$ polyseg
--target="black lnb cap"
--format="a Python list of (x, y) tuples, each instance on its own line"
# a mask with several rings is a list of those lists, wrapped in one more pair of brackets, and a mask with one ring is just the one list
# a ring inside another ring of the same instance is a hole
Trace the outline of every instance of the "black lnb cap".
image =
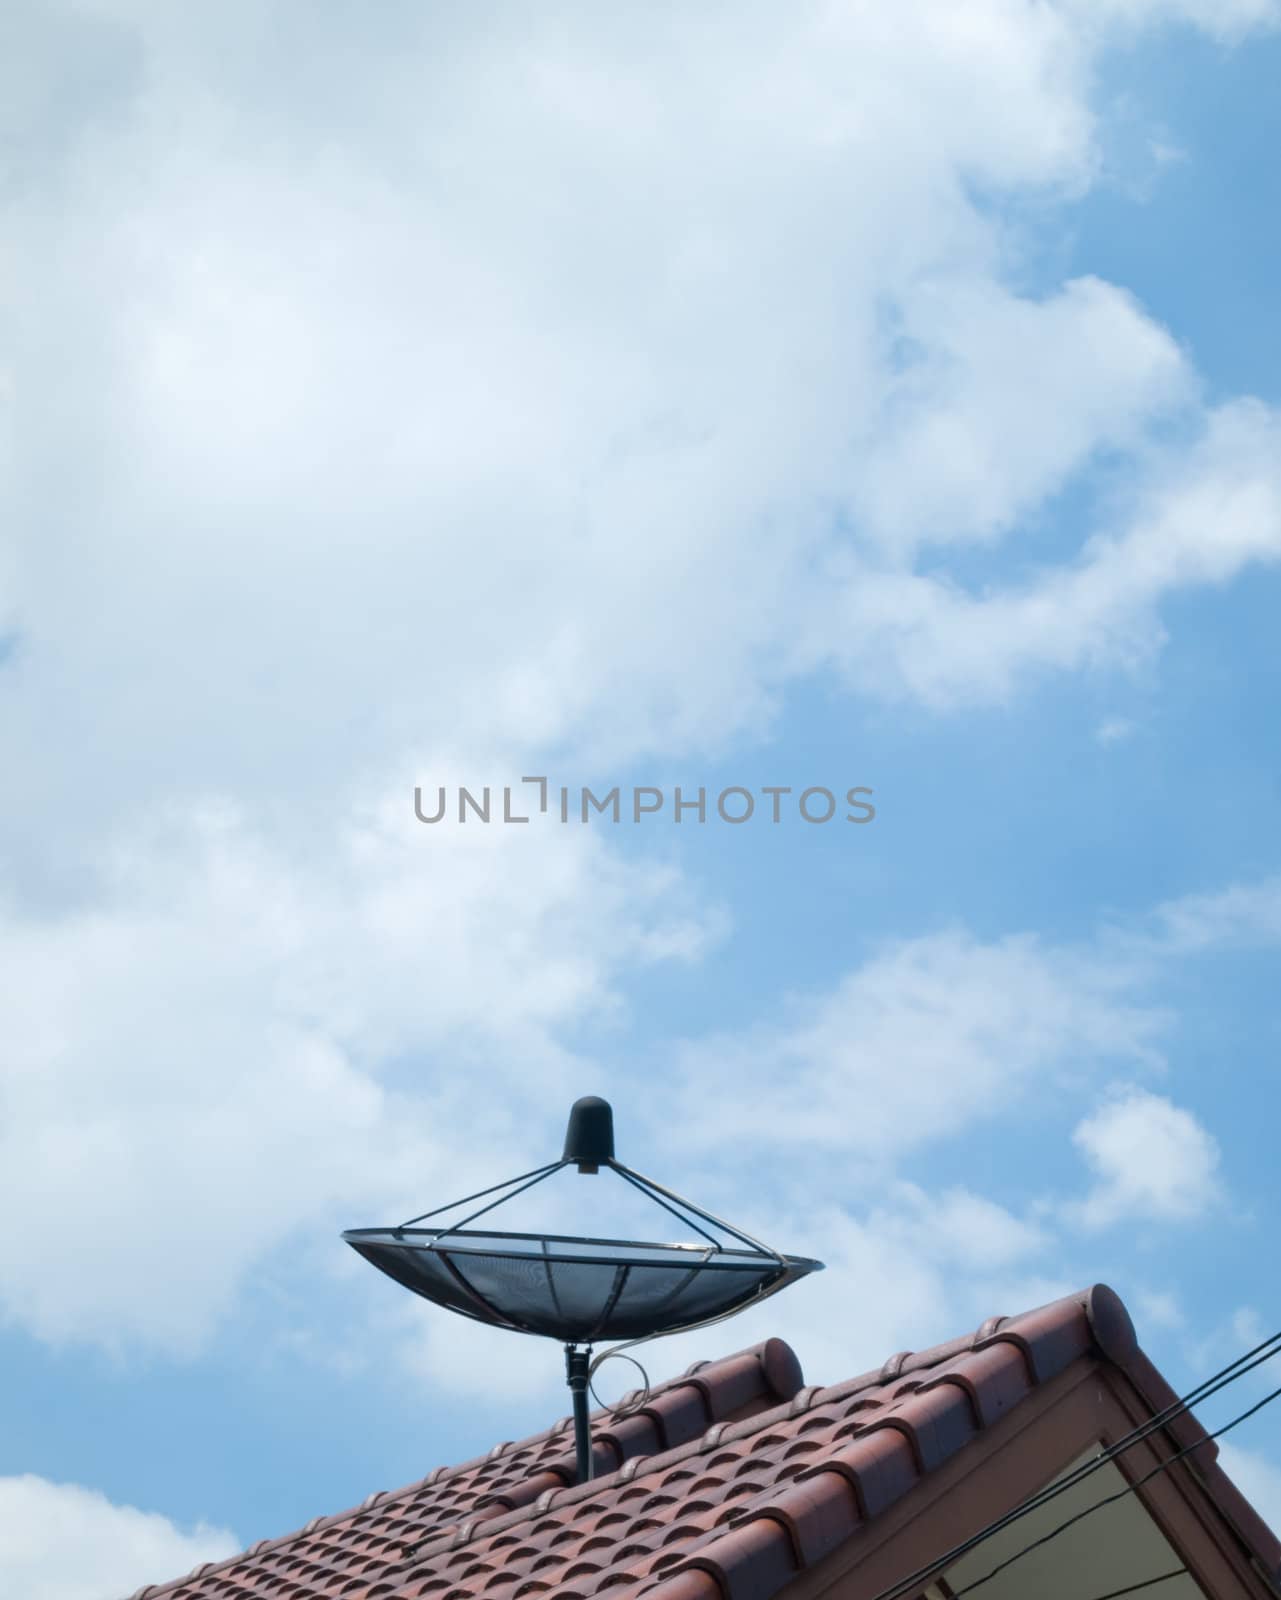
[(577, 1164), (580, 1173), (596, 1173), (600, 1165), (608, 1163), (614, 1156), (613, 1114), (609, 1103), (597, 1096), (585, 1096), (575, 1102), (570, 1112), (562, 1159)]

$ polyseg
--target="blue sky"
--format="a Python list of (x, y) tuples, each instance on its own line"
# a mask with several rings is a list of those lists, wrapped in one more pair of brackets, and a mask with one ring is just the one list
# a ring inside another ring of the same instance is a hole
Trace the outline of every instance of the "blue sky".
[[(795, 1250), (824, 1256), (828, 1272), (743, 1322), (653, 1348), (654, 1376), (778, 1330), (826, 1380), (1101, 1278), (1123, 1293), (1151, 1355), (1182, 1388), (1271, 1330), (1281, 881), (1275, 724), (1281, 596), (1281, 335), (1276, 310), (1279, 15), (1265, 0), (896, 7), (893, 24), (860, 7), (770, 7), (473, 9), (226, 6), (200, 16), (109, 0), (17, 10), (4, 129), (10, 306), (0, 576), (1, 1192), (14, 1227), (0, 1251), (0, 1346), (8, 1379), (0, 1488), (0, 1584), (45, 1600), (107, 1600), (541, 1426), (565, 1409), (556, 1350), (454, 1327), (347, 1256), (338, 1229), (402, 1216), (554, 1153), (575, 1094), (609, 1094), (625, 1158)], [(872, 786), (873, 824), (420, 826), (413, 785), (508, 783), (535, 771), (576, 787)], [(1281, 1442), (1264, 1412), (1224, 1459), (1266, 1515), (1281, 1517)]]

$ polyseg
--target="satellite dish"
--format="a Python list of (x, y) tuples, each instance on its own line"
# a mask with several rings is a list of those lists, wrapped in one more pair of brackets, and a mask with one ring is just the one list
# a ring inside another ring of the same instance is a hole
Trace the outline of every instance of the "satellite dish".
[[(565, 1348), (568, 1382), (572, 1392), (579, 1481), (592, 1476), (587, 1396), (591, 1372), (621, 1346), (590, 1357), (597, 1340), (622, 1340), (629, 1346), (666, 1334), (687, 1331), (738, 1313), (823, 1266), (819, 1261), (783, 1255), (620, 1162), (615, 1158), (612, 1110), (606, 1101), (590, 1095), (573, 1104), (561, 1159), (391, 1227), (347, 1230), (342, 1236), (362, 1256), (405, 1287), (440, 1306), (491, 1325), (558, 1340)], [(581, 1173), (612, 1172), (697, 1234), (702, 1242), (666, 1243), (474, 1229), (469, 1225), (571, 1165)], [(422, 1227), (417, 1225), (478, 1200), (488, 1201), (452, 1226)]]

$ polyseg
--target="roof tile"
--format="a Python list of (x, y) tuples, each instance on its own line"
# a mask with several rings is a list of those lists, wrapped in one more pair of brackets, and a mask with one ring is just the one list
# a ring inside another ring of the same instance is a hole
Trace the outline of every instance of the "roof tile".
[[(1170, 1392), (1137, 1348), (1125, 1309), (1110, 1290), (1098, 1288), (1013, 1319), (990, 1318), (976, 1333), (920, 1352), (901, 1352), (876, 1371), (831, 1387), (805, 1386), (794, 1354), (778, 1339), (688, 1372), (657, 1389), (626, 1416), (597, 1415), (593, 1429), (598, 1478), (576, 1485), (566, 1422), (394, 1492), (379, 1492), (354, 1511), (313, 1521), (297, 1535), (256, 1545), (244, 1555), (166, 1586), (139, 1591), (134, 1600), (494, 1600), (554, 1593), (559, 1600), (766, 1600), (896, 1502), (1048, 1380), (1088, 1353), (1125, 1364), (1141, 1393), (1159, 1409)], [(1222, 1480), (1222, 1500), (1238, 1529), (1273, 1572), (1281, 1568), (1281, 1548), (1213, 1463), (1211, 1443), (1204, 1462)]]

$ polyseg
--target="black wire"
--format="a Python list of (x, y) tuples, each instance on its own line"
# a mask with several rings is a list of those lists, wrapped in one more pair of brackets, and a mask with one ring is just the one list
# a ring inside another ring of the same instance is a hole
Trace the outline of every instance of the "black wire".
[(913, 1591), (916, 1586), (996, 1533), (1075, 1486), (1132, 1446), (1168, 1425), (1175, 1417), (1188, 1411), (1193, 1404), (1209, 1397), (1281, 1351), (1280, 1330), (1179, 1398), (1086, 1463), (1027, 1499), (947, 1552), (929, 1566), (921, 1568), (880, 1592), (874, 1600), (897, 1600)]
[[(648, 1374), (639, 1360), (618, 1350), (605, 1350), (589, 1364), (588, 1390), (598, 1407), (610, 1411), (611, 1420), (620, 1420), (641, 1409), (651, 1397), (652, 1389)], [(605, 1406), (595, 1391), (590, 1378), (607, 1359), (621, 1359), (635, 1366), (640, 1373), (644, 1386), (637, 1399), (629, 1406), (618, 1405), (612, 1408)]]
[(1187, 1573), (1187, 1567), (1181, 1567), (1155, 1577), (1121, 1588), (1112, 1590), (1103, 1595), (1093, 1597), (1093, 1600), (1120, 1600), (1120, 1598), (1168, 1581)]
[(1068, 1518), (1049, 1532), (1016, 1552), (979, 1579), (956, 1592), (957, 1599), (976, 1590), (1022, 1557), (1046, 1544), (1087, 1516), (1135, 1492), (1154, 1477), (1166, 1471), (1174, 1464), (1212, 1439), (1216, 1439), (1251, 1417), (1281, 1395), (1279, 1387), (1225, 1425), (1204, 1438), (1184, 1447), (1130, 1484)]
[(928, 1568), (923, 1568), (877, 1595), (875, 1600), (895, 1600), (911, 1591), (917, 1582), (967, 1553), (991, 1536), (1075, 1486), (1129, 1448), (1165, 1426), (1194, 1403), (1211, 1395), (1278, 1353), (1274, 1347), (1281, 1339), (1280, 1332), (1242, 1356), (1118, 1440), (1098, 1455), (1021, 1503), (946, 1553)]

